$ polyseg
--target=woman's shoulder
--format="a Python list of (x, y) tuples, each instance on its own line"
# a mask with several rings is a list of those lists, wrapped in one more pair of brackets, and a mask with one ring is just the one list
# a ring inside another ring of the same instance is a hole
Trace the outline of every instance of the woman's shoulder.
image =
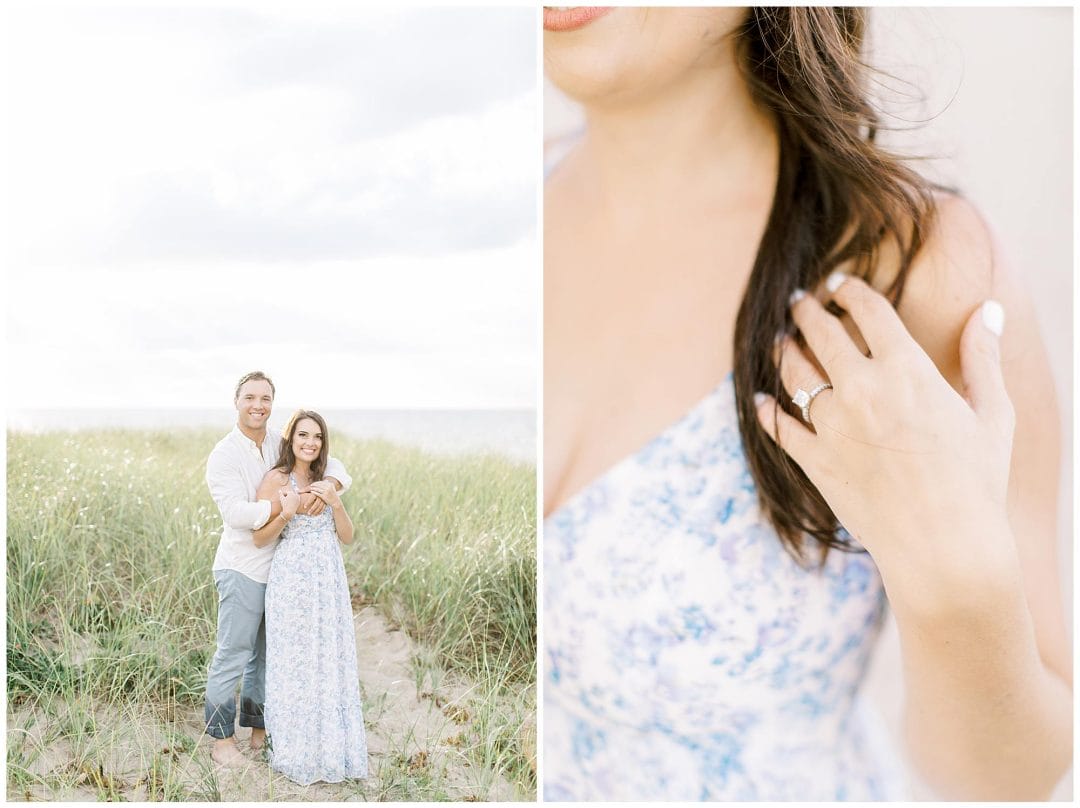
[(277, 468), (273, 468), (266, 472), (262, 481), (263, 485), (271, 485), (280, 486), (286, 484), (289, 478), (288, 474), (282, 470)]
[[(913, 259), (904, 283), (898, 311), (907, 329), (954, 387), (961, 388), (959, 347), (962, 331), (972, 313), (987, 299), (995, 299), (1005, 307), (1007, 328), (1013, 330), (1013, 341), (1019, 336), (1026, 340), (1031, 338), (1030, 326), (1034, 316), (1028, 298), (1005, 261), (988, 223), (973, 203), (954, 193), (937, 193), (934, 210), (924, 231), (923, 244)], [(879, 289), (887, 288), (896, 276), (896, 257), (887, 251), (873, 281)]]

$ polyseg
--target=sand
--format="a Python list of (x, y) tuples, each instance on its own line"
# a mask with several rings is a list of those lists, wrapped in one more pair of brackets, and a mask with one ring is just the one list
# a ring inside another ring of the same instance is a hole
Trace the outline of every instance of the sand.
[[(370, 775), (367, 780), (302, 787), (273, 771), (259, 755), (248, 753), (242, 768), (228, 768), (212, 763), (209, 752), (212, 739), (204, 734), (201, 708), (156, 717), (70, 705), (44, 705), (9, 712), (8, 743), (26, 763), (27, 775), (15, 776), (9, 771), (7, 794), (9, 800), (95, 800), (107, 795), (126, 800), (171, 799), (209, 799), (227, 801), (295, 800), (340, 801), (363, 800), (423, 800), (490, 801), (533, 800), (533, 793), (521, 793), (496, 771), (470, 758), (465, 749), (475, 729), (469, 698), (471, 686), (463, 677), (441, 671), (405, 633), (396, 629), (372, 606), (361, 607), (354, 616), (360, 675), (368, 738)], [(518, 741), (535, 751), (535, 722), (527, 721)], [(94, 731), (82, 734), (57, 729), (74, 721), (90, 721)], [(246, 749), (249, 730), (239, 727), (237, 736), (241, 749)]]

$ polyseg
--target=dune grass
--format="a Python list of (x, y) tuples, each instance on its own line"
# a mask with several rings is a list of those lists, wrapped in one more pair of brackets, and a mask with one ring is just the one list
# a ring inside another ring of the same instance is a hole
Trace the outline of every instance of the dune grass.
[[(102, 798), (116, 797), (119, 786), (99, 745), (98, 716), (103, 712), (157, 716), (159, 729), (139, 764), (146, 772), (141, 786), (150, 798), (214, 799), (212, 776), (197, 783), (169, 780), (169, 748), (194, 742), (189, 734), (171, 728), (177, 714), (200, 706), (215, 631), (216, 594), (210, 570), (222, 523), (203, 480), (206, 456), (221, 434), (209, 431), (153, 432), (102, 430), (76, 433), (9, 434), (7, 524), (8, 797), (19, 800), (46, 776), (28, 757), (46, 741), (62, 741), (68, 752), (63, 777), (92, 788)], [(455, 671), (475, 682), (468, 736), (461, 741), (473, 761), (496, 768), (529, 800), (534, 792), (536, 558), (535, 554), (535, 468), (491, 456), (437, 456), (379, 441), (358, 441), (335, 435), (333, 449), (355, 479), (344, 501), (357, 527), (356, 542), (343, 550), (354, 600), (372, 603), (422, 645), (433, 670)], [(11, 721), (12, 710), (44, 725), (33, 731)]]

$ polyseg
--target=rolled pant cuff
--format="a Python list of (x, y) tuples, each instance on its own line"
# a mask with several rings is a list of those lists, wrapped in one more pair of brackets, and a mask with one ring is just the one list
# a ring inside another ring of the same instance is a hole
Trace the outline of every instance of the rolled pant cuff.
[(224, 739), (233, 736), (235, 730), (231, 718), (226, 719), (219, 711), (207, 704), (204, 717), (206, 721), (206, 727), (205, 732), (216, 739)]
[(264, 729), (264, 710), (262, 704), (246, 698), (241, 698), (239, 718), (239, 726)]

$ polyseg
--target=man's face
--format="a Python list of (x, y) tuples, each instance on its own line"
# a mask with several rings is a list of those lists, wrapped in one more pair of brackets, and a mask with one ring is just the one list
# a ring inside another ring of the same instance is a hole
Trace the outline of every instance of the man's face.
[(242, 385), (236, 398), (235, 405), (238, 412), (238, 423), (241, 427), (256, 430), (264, 429), (272, 410), (273, 398), (272, 388), (267, 380), (249, 380)]

